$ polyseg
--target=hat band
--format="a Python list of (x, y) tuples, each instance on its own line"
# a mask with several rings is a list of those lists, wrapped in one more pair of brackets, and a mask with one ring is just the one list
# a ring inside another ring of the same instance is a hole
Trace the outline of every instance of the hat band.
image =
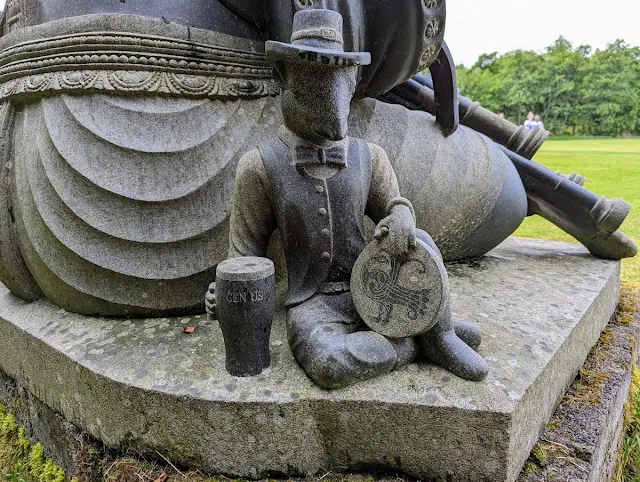
[(292, 43), (298, 40), (305, 39), (317, 39), (330, 41), (339, 43), (343, 45), (344, 43), (343, 37), (341, 33), (337, 30), (328, 28), (313, 28), (311, 29), (307, 29), (295, 31), (292, 35), (291, 40)]

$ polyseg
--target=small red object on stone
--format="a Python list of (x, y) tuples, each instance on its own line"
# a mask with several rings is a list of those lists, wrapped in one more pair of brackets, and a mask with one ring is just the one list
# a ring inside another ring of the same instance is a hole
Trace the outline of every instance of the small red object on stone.
[(191, 326), (185, 326), (183, 330), (183, 333), (189, 334), (193, 334), (195, 332), (196, 328), (197, 327)]

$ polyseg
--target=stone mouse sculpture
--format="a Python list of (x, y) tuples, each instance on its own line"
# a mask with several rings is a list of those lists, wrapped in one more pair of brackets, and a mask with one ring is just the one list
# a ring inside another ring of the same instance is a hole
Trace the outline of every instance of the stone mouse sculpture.
[(296, 13), (291, 43), (267, 42), (265, 51), (283, 77), (281, 101), (284, 123), (276, 138), (247, 153), (239, 160), (231, 212), (229, 257), (264, 256), (273, 231), (278, 228), (282, 237), (288, 270), (287, 327), (291, 348), (299, 364), (316, 383), (326, 388), (340, 387), (387, 372), (414, 360), (420, 352), (463, 378), (480, 381), (487, 375), (488, 365), (470, 346), (479, 344), (480, 336), (477, 328), (465, 323), (454, 326), (449, 303), (437, 325), (425, 334), (412, 338), (391, 339), (364, 329), (353, 302), (349, 281), (354, 264), (365, 246), (364, 216), (368, 215), (376, 224), (375, 238), (391, 256), (401, 257), (416, 244), (416, 237), (439, 253), (431, 237), (424, 231), (416, 229), (412, 205), (408, 199), (401, 197), (395, 173), (385, 151), (377, 145), (347, 135), (351, 100), (355, 92), (357, 66), (370, 62), (370, 53), (344, 51), (342, 40), (342, 15), (327, 9), (309, 9)]

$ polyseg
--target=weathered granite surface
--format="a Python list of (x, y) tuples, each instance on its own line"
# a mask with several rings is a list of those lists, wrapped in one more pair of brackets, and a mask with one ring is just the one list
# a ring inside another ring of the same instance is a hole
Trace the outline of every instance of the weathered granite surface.
[(624, 439), (624, 408), (632, 388), (633, 371), (637, 364), (638, 348), (637, 344), (640, 331), (640, 311), (631, 323), (612, 321), (596, 345), (547, 426), (519, 478), (517, 482), (543, 482), (549, 480), (569, 480), (577, 482), (609, 482), (613, 480), (618, 463), (618, 454)]
[[(221, 333), (216, 324), (203, 317), (168, 318), (127, 321), (91, 318), (68, 313), (43, 300), (28, 304), (5, 291), (0, 296), (0, 369), (70, 421), (113, 448), (132, 448), (143, 454), (158, 451), (173, 461), (210, 472), (252, 477), (268, 475), (301, 475), (360, 467), (393, 469), (424, 479), (497, 482), (515, 480), (539, 435), (613, 313), (619, 297), (619, 263), (592, 258), (579, 245), (512, 238), (482, 259), (449, 267), (456, 314), (480, 324), (485, 339), (480, 351), (492, 368), (486, 382), (474, 383), (455, 378), (436, 366), (421, 364), (342, 390), (327, 392), (313, 386), (294, 362), (288, 348), (281, 318), (275, 322), (272, 337), (272, 369), (258, 377), (236, 380), (225, 372)], [(192, 336), (181, 333), (185, 324), (198, 327)]]

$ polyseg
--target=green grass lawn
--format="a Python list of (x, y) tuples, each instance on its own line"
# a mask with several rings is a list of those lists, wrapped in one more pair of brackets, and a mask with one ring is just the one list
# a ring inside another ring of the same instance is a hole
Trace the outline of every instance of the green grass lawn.
[[(585, 188), (595, 193), (609, 198), (620, 197), (631, 203), (634, 207), (630, 215), (620, 229), (638, 244), (640, 240), (640, 138), (622, 139), (596, 138), (594, 139), (564, 140), (548, 140), (535, 157), (536, 161), (555, 171), (559, 170), (565, 174), (576, 172), (588, 178)], [(515, 234), (519, 236), (570, 241), (575, 241), (574, 239), (547, 221), (537, 216), (527, 218)], [(639, 257), (623, 261), (623, 279), (640, 283), (640, 255)]]

